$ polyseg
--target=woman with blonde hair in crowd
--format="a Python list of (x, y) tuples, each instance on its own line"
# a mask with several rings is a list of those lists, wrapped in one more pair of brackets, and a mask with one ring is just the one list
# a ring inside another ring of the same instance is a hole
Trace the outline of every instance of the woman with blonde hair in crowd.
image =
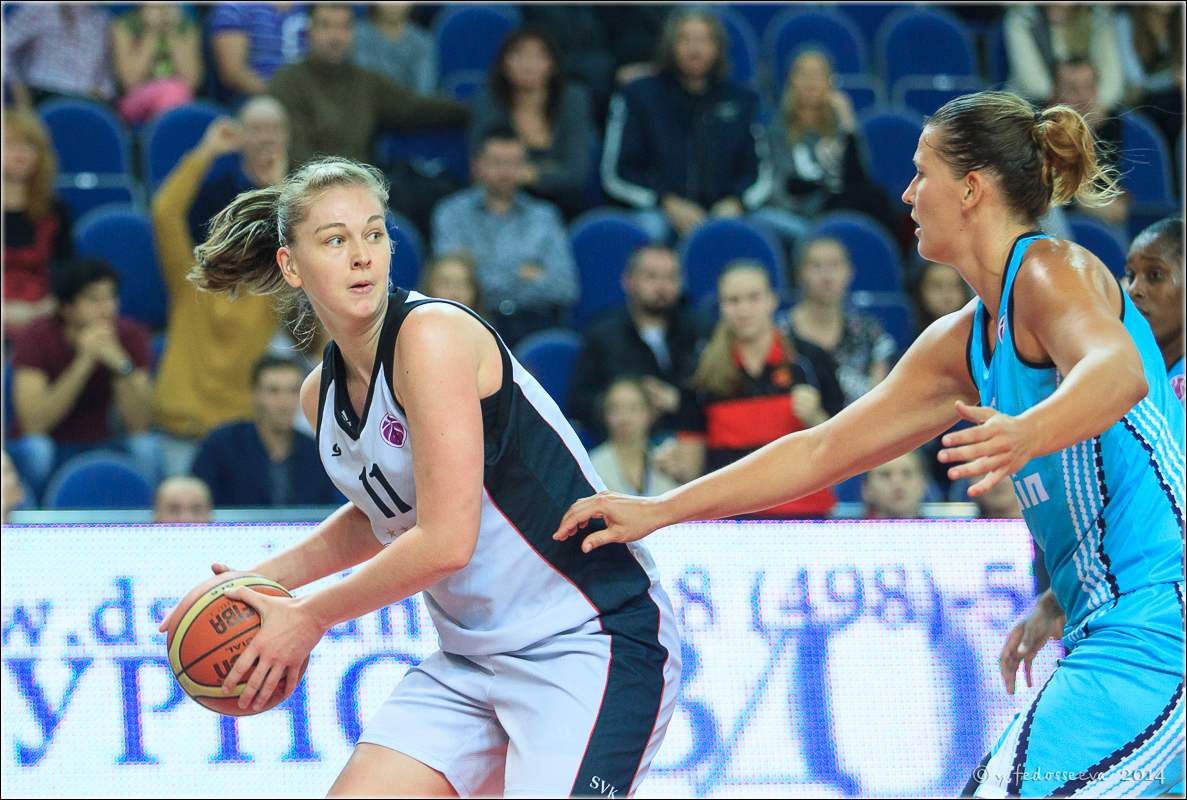
[(54, 192), (57, 165), (49, 135), (39, 119), (32, 111), (6, 110), (3, 116), (3, 193), (4, 215), (3, 240), (3, 304), (4, 338), (9, 338), (13, 332), (54, 311), (56, 305), (48, 290), (52, 265), (73, 255), (70, 211)]
[(808, 49), (800, 53), (790, 64), (778, 114), (772, 115), (767, 134), (774, 179), (770, 199), (755, 214), (756, 218), (773, 227), (789, 251), (800, 242), (815, 218), (830, 211), (849, 210), (865, 213), (880, 223), (897, 239), (897, 218), (884, 191), (871, 180), (865, 170), (855, 114), (848, 96), (834, 86), (834, 73), (828, 56), (820, 50)]

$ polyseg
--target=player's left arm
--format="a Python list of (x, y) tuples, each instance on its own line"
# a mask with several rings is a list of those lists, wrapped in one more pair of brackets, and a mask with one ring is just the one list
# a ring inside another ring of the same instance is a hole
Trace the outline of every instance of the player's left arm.
[(239, 702), (240, 708), (263, 707), (286, 672), (293, 675), (328, 628), (361, 616), (422, 591), (467, 565), (477, 545), (483, 492), (484, 448), (480, 387), (498, 386), (502, 367), (493, 338), (465, 312), (443, 304), (431, 304), (412, 311), (403, 324), (395, 348), (393, 386), (407, 413), (417, 492), (417, 523), (350, 575), (310, 595), (295, 600), (271, 597), (242, 589), (227, 594), (252, 605), (261, 614), (262, 628), (224, 680), (224, 687), (234, 687), (255, 664)]
[(1014, 336), (1021, 355), (1031, 360), (1052, 361), (1063, 377), (1055, 393), (1015, 418), (985, 407), (957, 406), (962, 416), (978, 425), (945, 436), (939, 458), (943, 462), (967, 462), (948, 470), (953, 479), (981, 475), (986, 476), (969, 489), (970, 495), (979, 495), (1035, 458), (1054, 453), (1105, 432), (1146, 396), (1148, 388), (1139, 351), (1119, 317), (1120, 290), (1097, 265), (1097, 260), (1087, 251), (1065, 242), (1044, 243), (1020, 270), (1014, 284)]

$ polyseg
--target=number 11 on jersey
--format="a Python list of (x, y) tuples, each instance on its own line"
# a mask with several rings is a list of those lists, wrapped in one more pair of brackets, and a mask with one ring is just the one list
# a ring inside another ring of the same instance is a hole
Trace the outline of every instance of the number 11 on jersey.
[[(406, 513), (411, 510), (411, 506), (404, 501), (394, 489), (383, 474), (378, 465), (373, 463), (369, 475), (382, 487), (401, 513)], [(368, 480), (368, 473), (365, 466), (360, 474), (359, 478), (368, 494), (385, 516), (390, 518), (396, 515), (381, 498)]]

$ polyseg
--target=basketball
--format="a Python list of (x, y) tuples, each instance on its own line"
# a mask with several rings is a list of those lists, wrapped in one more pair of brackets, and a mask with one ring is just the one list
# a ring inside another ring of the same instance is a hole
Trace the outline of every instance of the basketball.
[[(286, 695), (287, 676), (279, 682), (270, 699), (259, 711), (239, 708), (238, 701), (250, 676), (249, 671), (229, 695), (222, 692), (222, 684), (241, 653), (245, 651), (260, 627), (260, 617), (250, 605), (224, 596), (229, 589), (247, 587), (262, 594), (290, 597), (290, 593), (278, 583), (262, 576), (239, 572), (226, 572), (214, 576), (191, 591), (179, 604), (170, 622), (167, 638), (168, 659), (175, 678), (186, 693), (201, 705), (223, 715), (244, 716), (263, 712), (278, 704)], [(299, 683), (308, 664), (307, 657), (297, 678)]]

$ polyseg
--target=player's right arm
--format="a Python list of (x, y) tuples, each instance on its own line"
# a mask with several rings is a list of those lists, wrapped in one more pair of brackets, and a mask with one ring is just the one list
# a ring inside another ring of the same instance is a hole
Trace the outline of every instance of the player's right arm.
[[(312, 534), (297, 544), (258, 564), (251, 571), (272, 579), (291, 590), (362, 563), (381, 551), (383, 547), (373, 534), (371, 524), (366, 514), (349, 501), (315, 528)], [(311, 426), (316, 430), (321, 369), (319, 365), (306, 378), (301, 389), (300, 397), (302, 409)]]
[(955, 407), (957, 399), (973, 405), (980, 401), (967, 367), (966, 347), (976, 305), (973, 301), (961, 311), (936, 321), (920, 336), (883, 382), (836, 416), (815, 427), (785, 436), (728, 466), (655, 498), (637, 498), (604, 493), (576, 502), (566, 514), (554, 538), (564, 539), (578, 532), (589, 519), (603, 519), (607, 530), (587, 535), (582, 548), (587, 552), (605, 543), (635, 541), (661, 527), (685, 521), (715, 519), (760, 511), (833, 485), (912, 450), (948, 429), (960, 418)]

